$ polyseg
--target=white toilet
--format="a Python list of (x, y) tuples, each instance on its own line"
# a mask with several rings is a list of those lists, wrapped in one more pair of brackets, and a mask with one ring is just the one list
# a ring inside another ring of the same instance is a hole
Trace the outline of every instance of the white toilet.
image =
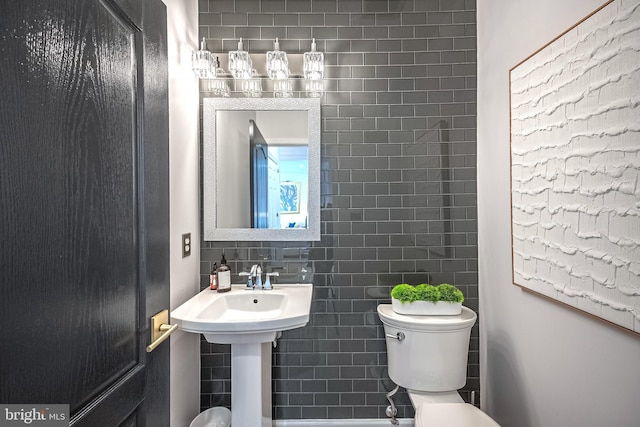
[(465, 385), (470, 334), (477, 317), (476, 313), (464, 306), (460, 315), (446, 316), (415, 316), (398, 314), (393, 311), (391, 304), (380, 304), (376, 310), (385, 328), (389, 376), (392, 381), (406, 389), (415, 409), (415, 427), (500, 427), (497, 423), (475, 406), (465, 403), (457, 391)]

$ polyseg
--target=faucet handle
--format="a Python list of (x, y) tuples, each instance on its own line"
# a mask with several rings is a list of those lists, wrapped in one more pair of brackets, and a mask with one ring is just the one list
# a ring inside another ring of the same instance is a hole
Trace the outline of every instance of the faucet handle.
[(241, 277), (247, 277), (247, 284), (245, 288), (247, 290), (252, 290), (254, 287), (253, 281), (253, 277), (251, 272), (240, 272), (239, 275)]
[(273, 288), (273, 286), (270, 279), (271, 277), (275, 277), (279, 276), (279, 272), (272, 272), (270, 273), (266, 273), (266, 280), (263, 289), (266, 290), (272, 290)]

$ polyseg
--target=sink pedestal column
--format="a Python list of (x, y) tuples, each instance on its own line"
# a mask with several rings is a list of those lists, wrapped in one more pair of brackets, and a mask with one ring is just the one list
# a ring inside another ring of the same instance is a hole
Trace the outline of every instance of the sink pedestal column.
[(272, 427), (271, 375), (272, 363), (272, 341), (261, 343), (237, 343), (231, 345), (231, 389), (231, 399), (232, 427), (254, 426), (259, 427)]

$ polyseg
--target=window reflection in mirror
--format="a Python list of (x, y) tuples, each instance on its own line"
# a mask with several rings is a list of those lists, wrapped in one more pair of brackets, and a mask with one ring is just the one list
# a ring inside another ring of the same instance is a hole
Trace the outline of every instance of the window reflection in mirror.
[(216, 114), (216, 133), (218, 137), (216, 166), (218, 171), (217, 193), (220, 197), (217, 207), (217, 228), (307, 228), (309, 187), (308, 182), (308, 135), (306, 111), (240, 111), (218, 110)]

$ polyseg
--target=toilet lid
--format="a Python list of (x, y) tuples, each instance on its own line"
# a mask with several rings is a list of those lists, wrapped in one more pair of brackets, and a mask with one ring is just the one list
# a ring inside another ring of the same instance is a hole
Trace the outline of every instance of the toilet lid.
[(421, 405), (416, 409), (415, 418), (415, 427), (500, 427), (497, 423), (486, 414), (474, 406), (466, 403), (430, 403)]

